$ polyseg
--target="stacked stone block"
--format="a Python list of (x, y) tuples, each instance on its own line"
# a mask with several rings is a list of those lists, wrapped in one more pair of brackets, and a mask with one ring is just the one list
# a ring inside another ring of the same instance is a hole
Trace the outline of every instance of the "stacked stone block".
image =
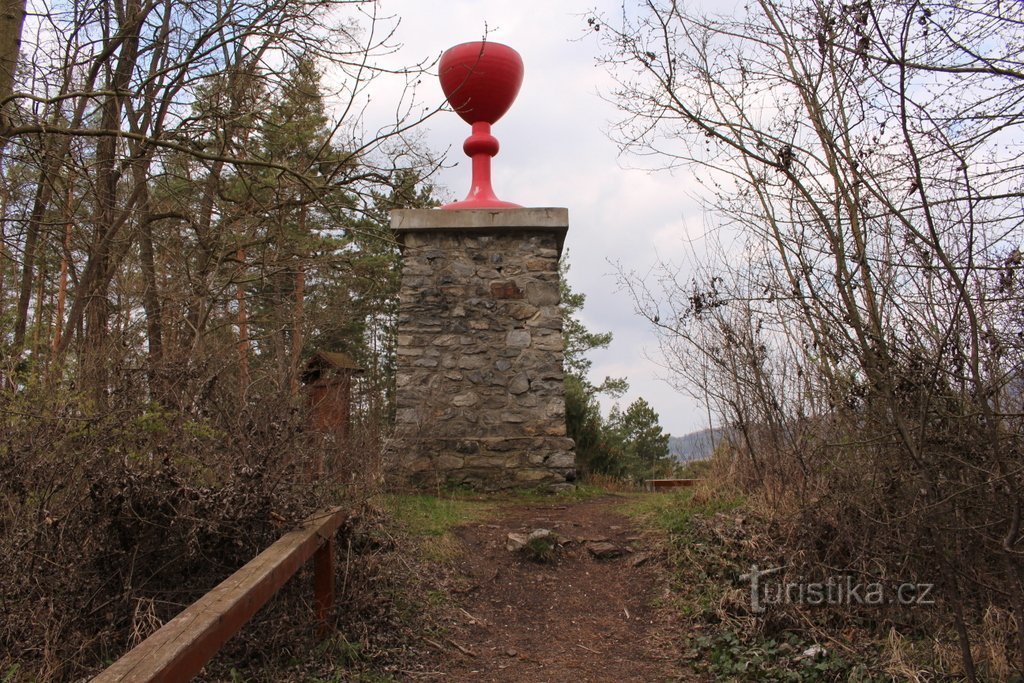
[(392, 227), (404, 249), (397, 342), (397, 454), (404, 476), (417, 483), (465, 485), (488, 490), (517, 487), (563, 486), (574, 478), (573, 441), (566, 437), (562, 329), (558, 262), (567, 226), (566, 209), (506, 209), (498, 210), (400, 210), (392, 213)]

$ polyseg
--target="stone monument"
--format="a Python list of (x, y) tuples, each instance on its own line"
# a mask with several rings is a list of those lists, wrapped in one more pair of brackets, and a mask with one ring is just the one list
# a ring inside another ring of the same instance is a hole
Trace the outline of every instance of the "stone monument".
[(439, 209), (392, 211), (392, 227), (403, 253), (397, 345), (396, 457), (405, 477), (414, 483), (464, 485), (487, 490), (520, 487), (565, 487), (575, 479), (574, 442), (566, 436), (562, 328), (558, 263), (568, 225), (568, 211), (563, 208), (523, 208), (495, 197), (489, 167), (500, 146), (489, 129), (509, 109), (517, 94), (524, 74), (520, 56), (509, 47), (491, 42), (462, 43), (444, 53), (440, 63), (441, 85), (451, 106), (473, 129), (463, 148), (473, 165), (472, 187), (466, 199)]

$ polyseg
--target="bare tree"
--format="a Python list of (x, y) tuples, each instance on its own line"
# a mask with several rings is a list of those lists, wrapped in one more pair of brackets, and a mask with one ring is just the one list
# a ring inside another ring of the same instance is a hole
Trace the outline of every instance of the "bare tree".
[[(629, 277), (639, 307), (662, 331), (664, 342), (684, 381), (704, 382), (724, 420), (741, 428), (752, 465), (763, 470), (766, 457), (787, 465), (769, 484), (796, 495), (811, 488), (850, 518), (883, 520), (881, 541), (861, 547), (861, 559), (880, 556), (894, 567), (912, 564), (922, 573), (939, 569), (969, 679), (976, 677), (968, 626), (988, 605), (1011, 603), (1019, 621), (1024, 615), (1022, 572), (1020, 378), (1024, 369), (1019, 287), (1024, 159), (1021, 143), (1024, 49), (1019, 12), (1003, 3), (885, 2), (754, 2), (741, 17), (700, 16), (676, 2), (648, 0), (618, 24), (591, 18), (605, 40), (619, 87), (612, 96), (626, 115), (616, 132), (624, 148), (666, 164), (702, 167), (704, 204), (739, 241), (718, 264), (689, 280), (666, 272), (667, 289)], [(927, 539), (928, 553), (891, 550), (895, 538), (912, 546), (914, 536)], [(1024, 637), (1019, 634), (1018, 665), (1024, 667)], [(749, 439), (753, 427), (768, 437), (755, 444)], [(1006, 593), (983, 589), (996, 581)]]
[[(166, 315), (162, 308), (158, 229), (186, 222), (200, 253), (186, 274), (194, 295), (187, 308), (184, 348), (196, 350), (218, 305), (209, 297), (224, 287), (217, 272), (239, 252), (239, 244), (222, 230), (225, 188), (262, 174), (304, 188), (297, 202), (314, 205), (344, 189), (349, 195), (346, 212), (359, 211), (359, 196), (369, 201), (372, 189), (386, 183), (399, 165), (429, 164), (429, 160), (401, 141), (422, 113), (413, 116), (414, 98), (403, 100), (393, 126), (363, 134), (359, 116), (367, 84), (382, 73), (372, 60), (390, 50), (390, 33), (376, 19), (375, 3), (350, 0), (282, 0), (275, 2), (178, 3), (167, 0), (136, 0), (126, 3), (73, 3), (56, 5), (29, 25), (32, 65), (9, 100), (16, 108), (6, 132), (17, 148), (9, 158), (40, 158), (32, 210), (27, 216), (8, 212), (5, 221), (23, 227), (21, 278), (12, 345), (17, 354), (25, 345), (31, 314), (39, 315), (45, 304), (32, 296), (43, 275), (36, 270), (39, 249), (61, 249), (54, 215), (69, 192), (56, 190), (75, 178), (74, 203), (81, 213), (71, 244), (80, 246), (67, 295), (66, 318), (54, 352), (56, 362), (75, 344), (83, 370), (91, 368), (82, 380), (103, 394), (109, 360), (110, 285), (125, 268), (140, 268), (151, 378), (164, 360)], [(276, 157), (260, 148), (267, 115), (266, 100), (285, 85), (289, 67), (303, 59), (329, 70), (342, 103), (317, 147), (300, 158)], [(203, 178), (197, 194), (190, 191), (187, 203), (174, 205), (169, 195), (153, 196), (154, 188), (180, 165), (187, 158), (190, 176)], [(296, 202), (294, 195), (283, 204), (247, 205), (246, 210), (279, 211)], [(421, 67), (416, 66), (405, 75), (409, 84)], [(400, 152), (388, 151), (389, 141), (400, 143)], [(338, 212), (339, 204), (325, 203), (327, 212)], [(339, 226), (352, 221), (335, 213)]]
[[(415, 99), (415, 85), (428, 63), (397, 70), (376, 66), (393, 49), (393, 20), (379, 19), (375, 2), (356, 0), (42, 0), (16, 29), (18, 3), (0, 4), (0, 92), (0, 543), (1, 669), (44, 681), (80, 678), (139, 634), (175, 614), (173, 602), (150, 597), (205, 590), (280, 534), (279, 525), (300, 519), (346, 490), (355, 497), (369, 491), (355, 482), (372, 481), (374, 451), (387, 427), (397, 258), (380, 200), (429, 202), (423, 183), (434, 164), (410, 132), (432, 110)], [(310, 430), (299, 384), (302, 362), (313, 349), (346, 351), (373, 372), (372, 414), (353, 411), (352, 444), (329, 443)], [(404, 87), (388, 122), (372, 126), (366, 111), (370, 86), (379, 78), (394, 78)], [(296, 475), (321, 462), (333, 464), (315, 481)], [(137, 621), (138, 606), (150, 605), (152, 619)], [(20, 34), (21, 60), (13, 70)]]

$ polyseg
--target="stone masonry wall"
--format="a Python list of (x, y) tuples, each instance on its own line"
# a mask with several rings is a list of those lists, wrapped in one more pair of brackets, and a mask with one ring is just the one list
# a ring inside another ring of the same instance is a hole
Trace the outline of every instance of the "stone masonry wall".
[[(547, 213), (537, 220), (537, 210), (503, 210), (502, 222), (516, 222), (506, 212), (521, 212), (525, 226), (489, 226), (494, 212), (396, 211), (392, 223), (404, 245), (397, 347), (397, 453), (406, 477), (418, 483), (443, 483), (489, 489), (545, 485), (559, 487), (574, 478), (573, 440), (566, 438), (562, 335), (558, 264), (565, 229)], [(460, 226), (444, 229), (445, 218)], [(528, 218), (541, 225), (530, 228)]]

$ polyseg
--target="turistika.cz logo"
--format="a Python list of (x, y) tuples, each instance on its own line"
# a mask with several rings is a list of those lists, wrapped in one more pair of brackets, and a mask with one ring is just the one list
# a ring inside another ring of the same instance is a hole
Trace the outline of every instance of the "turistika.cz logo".
[(782, 571), (784, 566), (761, 570), (757, 565), (752, 565), (750, 572), (739, 576), (740, 580), (750, 582), (751, 608), (756, 613), (764, 612), (767, 605), (855, 605), (876, 606), (896, 604), (909, 606), (935, 604), (932, 595), (933, 583), (903, 583), (896, 585), (889, 585), (878, 582), (864, 582), (850, 575), (829, 577), (823, 582), (791, 582), (764, 580)]

